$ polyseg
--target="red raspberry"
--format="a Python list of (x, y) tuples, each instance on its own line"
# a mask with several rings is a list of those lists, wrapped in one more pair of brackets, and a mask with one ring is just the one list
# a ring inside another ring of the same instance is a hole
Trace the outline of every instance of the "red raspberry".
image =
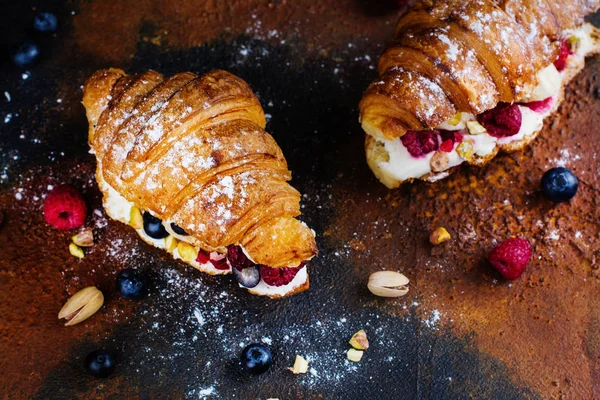
[(495, 137), (500, 138), (512, 136), (518, 133), (520, 129), (522, 121), (522, 114), (517, 104), (500, 103), (493, 109), (486, 111), (478, 116), (478, 121), (485, 127), (489, 134)]
[(532, 250), (531, 246), (527, 240), (519, 238), (511, 238), (501, 243), (492, 250), (488, 257), (489, 261), (495, 269), (499, 271), (502, 276), (506, 279), (511, 280), (518, 278), (524, 271), (532, 255)]
[(543, 113), (547, 111), (551, 108), (551, 105), (553, 98), (551, 97), (548, 98), (543, 100), (526, 103), (523, 103), (522, 105), (529, 108), (533, 111), (540, 113)]
[(197, 262), (201, 264), (203, 264), (207, 263), (210, 259), (210, 254), (207, 252), (201, 249), (199, 249), (197, 258), (196, 259)]
[(222, 255), (222, 256), (215, 257), (211, 257), (210, 261), (214, 268), (220, 270), (229, 270), (230, 266), (228, 262), (226, 257)]
[(294, 278), (300, 269), (304, 267), (304, 262), (297, 267), (290, 267), (274, 268), (262, 265), (260, 265), (260, 274), (263, 280), (267, 285), (274, 286), (282, 286), (287, 284), (291, 282)]
[(446, 152), (450, 152), (454, 149), (454, 144), (462, 142), (464, 137), (461, 131), (456, 131), (440, 130), (440, 134), (442, 142), (439, 147), (442, 151)]
[(420, 157), (438, 149), (438, 137), (439, 131), (435, 130), (431, 131), (407, 131), (404, 135), (400, 137), (402, 143), (413, 157)]
[(566, 67), (567, 61), (567, 59), (572, 53), (569, 48), (567, 44), (567, 41), (562, 41), (559, 55), (556, 61), (554, 61), (554, 65), (559, 72), (563, 71)]
[(48, 194), (45, 201), (43, 210), (45, 221), (56, 228), (63, 230), (68, 230), (77, 228), (83, 225), (85, 221), (87, 213), (87, 207), (84, 199), (77, 189), (69, 185), (63, 185), (57, 187)]
[(233, 267), (240, 271), (246, 268), (253, 267), (256, 265), (246, 256), (240, 246), (229, 246), (227, 250), (227, 257), (232, 266)]

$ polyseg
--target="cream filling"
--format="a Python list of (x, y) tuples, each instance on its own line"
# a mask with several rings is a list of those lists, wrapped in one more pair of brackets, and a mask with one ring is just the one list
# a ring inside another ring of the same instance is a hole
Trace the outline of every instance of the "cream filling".
[[(522, 122), (519, 132), (515, 135), (502, 138), (497, 138), (488, 134), (487, 132), (475, 135), (465, 134), (463, 140), (472, 140), (474, 153), (481, 158), (492, 154), (497, 145), (506, 145), (532, 135), (542, 129), (544, 119), (555, 110), (559, 91), (565, 83), (565, 77), (570, 65), (576, 63), (581, 63), (584, 57), (595, 50), (594, 43), (590, 35), (593, 29), (590, 24), (585, 24), (579, 29), (567, 32), (566, 37), (575, 36), (579, 38), (579, 48), (567, 59), (567, 68), (559, 73), (552, 64), (537, 74), (540, 82), (533, 93), (544, 93), (553, 98), (548, 106), (548, 110), (544, 112), (536, 112), (525, 106), (518, 105), (522, 115)], [(435, 152), (418, 157), (413, 157), (404, 146), (399, 138), (392, 140), (377, 138), (384, 146), (389, 155), (389, 161), (379, 162), (379, 167), (385, 172), (400, 181), (417, 178), (432, 173), (431, 160)], [(452, 151), (447, 153), (449, 161), (443, 176), (433, 175), (428, 179), (432, 182), (448, 175), (446, 170), (461, 164), (466, 160), (455, 151), (459, 143), (455, 143)], [(475, 115), (464, 112), (458, 124), (452, 125), (447, 121), (436, 128), (453, 131), (467, 129), (466, 121), (476, 120)]]
[[(103, 179), (98, 177), (99, 186), (104, 195), (103, 200), (103, 204), (106, 211), (109, 216), (114, 219), (129, 225), (130, 214), (133, 203), (129, 202), (122, 196)], [(266, 284), (262, 279), (256, 287), (248, 289), (252, 294), (283, 296), (301, 286), (305, 284), (308, 278), (307, 268), (303, 267), (296, 275), (292, 281), (285, 285), (277, 287)], [(231, 267), (227, 270), (222, 270), (215, 268), (211, 262), (204, 263), (200, 263), (195, 260), (189, 261), (181, 260), (201, 271), (216, 275), (231, 274)], [(168, 251), (165, 247), (165, 239), (156, 239), (149, 236), (143, 229), (135, 229), (139, 235), (145, 242), (163, 250)], [(178, 235), (171, 230), (170, 225), (170, 221), (163, 221), (163, 225), (167, 231), (179, 240), (189, 242), (191, 237)], [(176, 247), (171, 253), (175, 259), (182, 259)], [(249, 257), (245, 249), (241, 246), (244, 253)]]

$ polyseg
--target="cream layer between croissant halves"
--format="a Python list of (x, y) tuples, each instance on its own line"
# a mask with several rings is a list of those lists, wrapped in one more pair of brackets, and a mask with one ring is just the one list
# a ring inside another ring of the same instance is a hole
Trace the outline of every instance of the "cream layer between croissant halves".
[[(445, 152), (444, 165), (436, 165), (434, 156), (442, 151), (434, 151), (418, 156), (412, 156), (400, 137), (392, 140), (383, 139), (381, 135), (369, 130), (377, 129), (363, 122), (363, 128), (374, 137), (367, 139), (367, 156), (369, 164), (377, 176), (386, 186), (393, 188), (408, 180), (419, 179), (431, 182), (444, 178), (450, 173), (450, 169), (468, 161), (475, 165), (479, 159), (483, 163), (500, 149), (510, 151), (511, 144), (531, 140), (542, 129), (544, 119), (555, 111), (561, 102), (565, 86), (584, 66), (586, 56), (600, 51), (600, 42), (597, 37), (597, 30), (591, 24), (585, 24), (577, 30), (564, 32), (563, 38), (576, 38), (577, 46), (566, 60), (566, 68), (559, 72), (552, 64), (538, 73), (539, 84), (534, 93), (541, 94), (546, 101), (543, 108), (532, 109), (525, 103), (517, 105), (522, 117), (521, 126), (517, 134), (499, 138), (491, 135), (478, 123), (475, 115), (464, 112), (435, 128), (440, 130), (461, 132), (462, 140), (451, 143), (452, 147)], [(476, 160), (469, 160), (469, 154), (465, 154), (459, 146), (462, 141), (471, 142), (470, 151)], [(534, 96), (536, 102), (543, 100)], [(442, 137), (437, 140), (441, 143)]]
[[(131, 211), (134, 205), (128, 201), (115, 190), (102, 178), (98, 177), (99, 186), (103, 194), (103, 205), (108, 215), (112, 218), (130, 226), (130, 219)], [(250, 288), (246, 288), (240, 284), (239, 286), (246, 289), (252, 294), (273, 297), (283, 297), (308, 283), (308, 278), (307, 267), (303, 266), (297, 273), (291, 282), (285, 285), (279, 286), (271, 286), (265, 283), (262, 278), (257, 286)], [(201, 263), (194, 259), (190, 260), (184, 260), (180, 255), (177, 247), (171, 250), (165, 244), (165, 239), (155, 239), (147, 235), (143, 228), (141, 229), (134, 229), (145, 242), (170, 253), (175, 259), (179, 259), (197, 269), (203, 272), (213, 275), (223, 275), (232, 273), (231, 266), (227, 260), (227, 269), (216, 269), (211, 262)], [(190, 238), (185, 236), (179, 235), (171, 229), (169, 221), (163, 221), (163, 225), (170, 235), (183, 242), (190, 242)], [(200, 251), (199, 247), (194, 249), (196, 252)], [(217, 257), (223, 257), (223, 255), (217, 255)]]

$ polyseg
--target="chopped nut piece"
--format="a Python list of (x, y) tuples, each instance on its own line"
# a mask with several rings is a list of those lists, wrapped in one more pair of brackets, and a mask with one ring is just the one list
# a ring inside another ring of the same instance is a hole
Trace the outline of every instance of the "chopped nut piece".
[(183, 261), (189, 262), (197, 259), (198, 253), (196, 249), (191, 245), (185, 242), (179, 242), (177, 245), (177, 249), (180, 257), (181, 257)]
[(462, 112), (457, 112), (453, 117), (448, 120), (448, 123), (453, 126), (455, 126), (459, 124), (461, 122), (462, 118)]
[(91, 316), (101, 308), (104, 301), (104, 297), (101, 291), (94, 286), (90, 286), (83, 289), (72, 295), (58, 313), (58, 318), (66, 320), (65, 326), (69, 326), (77, 324), (85, 320)]
[(402, 274), (394, 271), (379, 271), (374, 273), (369, 277), (368, 288), (373, 294), (382, 297), (398, 297), (406, 295), (408, 292), (408, 287), (406, 286), (409, 282), (408, 278)]
[(439, 227), (432, 232), (429, 239), (431, 244), (436, 245), (440, 244), (447, 241), (451, 239), (451, 236), (445, 228), (441, 227)]
[(360, 330), (354, 334), (349, 342), (350, 345), (354, 348), (360, 350), (366, 350), (369, 348), (369, 344), (366, 333), (364, 330)]
[(485, 128), (478, 121), (472, 120), (474, 121), (466, 121), (466, 124), (470, 134), (475, 135), (482, 134), (487, 132)]
[(93, 238), (93, 233), (91, 229), (89, 228), (85, 228), (84, 230), (77, 234), (73, 236), (72, 235), (72, 240), (75, 245), (82, 247), (89, 247), (93, 246), (94, 243)]
[(581, 41), (579, 37), (575, 36), (570, 36), (566, 43), (568, 45), (567, 46), (571, 52), (575, 53), (579, 49)]
[(174, 250), (178, 245), (178, 240), (174, 237), (171, 234), (164, 239), (165, 243), (165, 247), (167, 251), (171, 252), (175, 251)]
[(307, 373), (308, 369), (308, 361), (303, 358), (302, 356), (298, 355), (297, 354), (295, 361), (294, 366), (288, 369), (294, 373), (295, 374), (302, 374)]
[(430, 163), (431, 168), (433, 172), (440, 172), (445, 170), (448, 165), (449, 161), (449, 158), (446, 152), (444, 152), (436, 151), (432, 157)]
[(364, 352), (365, 351), (353, 349), (349, 349), (347, 353), (347, 359), (353, 362), (358, 362), (362, 359)]
[(474, 153), (473, 146), (472, 142), (468, 140), (463, 140), (457, 147), (457, 153), (464, 159), (468, 161), (472, 159)]
[(69, 247), (69, 251), (72, 256), (82, 259), (85, 255), (82, 249), (74, 243), (70, 243)]
[(142, 229), (143, 227), (143, 218), (140, 210), (136, 207), (132, 207), (130, 211), (130, 226), (131, 226), (136, 229)]

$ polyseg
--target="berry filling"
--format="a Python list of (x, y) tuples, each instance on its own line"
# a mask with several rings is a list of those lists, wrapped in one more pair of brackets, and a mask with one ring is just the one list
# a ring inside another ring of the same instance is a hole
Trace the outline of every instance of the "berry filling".
[(501, 103), (494, 108), (483, 113), (478, 116), (479, 123), (485, 127), (489, 134), (495, 137), (500, 138), (512, 136), (519, 132), (522, 122), (522, 114), (517, 104)]
[(554, 61), (554, 65), (559, 72), (561, 72), (566, 68), (567, 62), (568, 57), (573, 54), (571, 50), (569, 48), (567, 42), (567, 40), (565, 40), (561, 42), (561, 46), (559, 55), (556, 61)]
[(211, 255), (210, 261), (214, 268), (220, 270), (229, 270), (230, 268), (225, 255), (221, 255), (213, 252)]
[(527, 107), (533, 111), (540, 113), (543, 113), (548, 111), (551, 110), (553, 97), (550, 97), (543, 100), (530, 102), (521, 104), (526, 107)]
[(210, 261), (210, 254), (207, 252), (201, 249), (199, 249), (196, 261), (201, 264), (204, 264)]
[(263, 280), (267, 285), (279, 287), (288, 284), (293, 280), (296, 275), (305, 265), (303, 261), (298, 267), (292, 267), (272, 268), (264, 265), (260, 265), (260, 274)]
[(240, 271), (246, 268), (252, 267), (256, 266), (244, 253), (240, 246), (229, 246), (227, 250), (227, 257), (232, 266), (233, 267)]
[(440, 144), (439, 149), (445, 152), (451, 152), (454, 148), (454, 143), (460, 143), (463, 139), (463, 134), (457, 131), (440, 130), (440, 134), (442, 143)]
[(439, 131), (435, 130), (430, 131), (407, 131), (400, 139), (404, 146), (413, 157), (419, 157), (425, 155), (438, 149), (439, 146), (438, 141), (438, 135)]

